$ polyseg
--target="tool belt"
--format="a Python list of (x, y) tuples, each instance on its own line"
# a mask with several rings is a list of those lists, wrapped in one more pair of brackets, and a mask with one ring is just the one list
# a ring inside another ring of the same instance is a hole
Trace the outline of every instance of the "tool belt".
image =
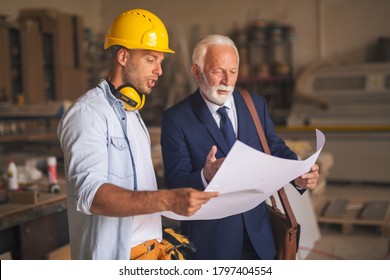
[(131, 260), (157, 260), (162, 251), (160, 245), (160, 243), (155, 239), (154, 239), (142, 243), (136, 246), (131, 248), (131, 252), (130, 257)]
[(163, 232), (163, 239), (160, 244), (156, 239), (147, 241), (136, 246), (131, 248), (131, 252), (130, 259), (135, 260), (184, 260), (188, 252), (195, 252), (195, 249), (192, 243), (184, 236), (176, 232), (170, 228), (166, 228)]

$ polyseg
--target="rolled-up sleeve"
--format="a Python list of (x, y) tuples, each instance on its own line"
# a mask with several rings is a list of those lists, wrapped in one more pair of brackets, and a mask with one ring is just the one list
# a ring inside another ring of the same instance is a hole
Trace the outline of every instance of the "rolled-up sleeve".
[(68, 195), (74, 197), (77, 202), (77, 210), (89, 215), (93, 199), (96, 192), (101, 185), (107, 181), (108, 159), (106, 122), (105, 118), (92, 107), (82, 103), (76, 105), (70, 109), (61, 121), (59, 127), (59, 137), (62, 148), (64, 152), (64, 159), (67, 167)]

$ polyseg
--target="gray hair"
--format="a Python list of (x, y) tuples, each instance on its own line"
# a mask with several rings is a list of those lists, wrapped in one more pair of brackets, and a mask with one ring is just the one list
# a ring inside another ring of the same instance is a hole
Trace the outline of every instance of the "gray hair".
[(203, 71), (205, 55), (209, 46), (228, 46), (232, 47), (235, 51), (237, 55), (238, 63), (239, 61), (239, 56), (237, 48), (235, 44), (229, 37), (222, 35), (209, 35), (204, 38), (198, 42), (194, 49), (192, 57), (192, 63), (198, 65), (202, 71)]

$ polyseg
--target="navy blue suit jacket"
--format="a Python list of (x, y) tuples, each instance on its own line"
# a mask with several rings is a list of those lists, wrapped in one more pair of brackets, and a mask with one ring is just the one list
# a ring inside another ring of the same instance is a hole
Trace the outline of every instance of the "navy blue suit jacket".
[[(216, 159), (226, 157), (229, 151), (217, 124), (211, 114), (198, 89), (197, 91), (179, 103), (168, 109), (164, 112), (162, 120), (161, 141), (166, 183), (168, 188), (189, 187), (205, 190), (201, 179), (201, 171), (205, 164), (207, 156), (213, 144), (218, 147)], [(196, 259), (239, 259), (241, 255), (244, 229), (246, 228), (251, 241), (256, 251), (261, 259), (274, 259), (276, 254), (268, 210), (263, 202), (253, 209), (242, 214), (235, 215), (215, 220), (188, 221), (181, 222), (181, 228), (183, 232), (194, 244), (198, 251), (188, 258)], [(264, 129), (271, 152), (274, 156), (291, 159), (298, 159), (295, 155), (275, 133), (274, 126), (268, 113), (266, 102), (263, 97), (251, 94)], [(238, 125), (238, 140), (258, 150), (263, 151), (259, 138), (249, 112), (243, 99), (236, 90), (233, 94), (237, 113)]]

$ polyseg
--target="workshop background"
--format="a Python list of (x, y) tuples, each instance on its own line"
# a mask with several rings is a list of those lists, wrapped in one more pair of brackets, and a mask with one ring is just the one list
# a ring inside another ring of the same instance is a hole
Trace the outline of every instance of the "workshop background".
[[(191, 55), (194, 44), (205, 35), (215, 33), (228, 35), (235, 41), (240, 52), (240, 72), (238, 84), (260, 95), (266, 96), (277, 131), (302, 160), (315, 152), (315, 128), (320, 129), (326, 136), (325, 146), (318, 160), (321, 175), (317, 189), (301, 198), (289, 191), (294, 209), (302, 226), (302, 236), (298, 259), (390, 259), (390, 25), (390, 0), (199, 0), (195, 1), (171, 0), (117, 1), (99, 0), (78, 1), (22, 0), (0, 0), (0, 259), (69, 259), (69, 241), (66, 211), (66, 187), (64, 183), (63, 158), (56, 134), (58, 120), (71, 102), (106, 76), (109, 57), (103, 52), (104, 36), (114, 18), (122, 12), (134, 8), (144, 8), (156, 14), (165, 24), (170, 36), (170, 47), (177, 52), (173, 55), (167, 55), (163, 67), (164, 73), (141, 112), (152, 137), (153, 160), (159, 185), (164, 188), (163, 168), (160, 145), (160, 119), (163, 111), (192, 93), (196, 87), (190, 73)], [(174, 221), (164, 220), (168, 225), (177, 225)]]

